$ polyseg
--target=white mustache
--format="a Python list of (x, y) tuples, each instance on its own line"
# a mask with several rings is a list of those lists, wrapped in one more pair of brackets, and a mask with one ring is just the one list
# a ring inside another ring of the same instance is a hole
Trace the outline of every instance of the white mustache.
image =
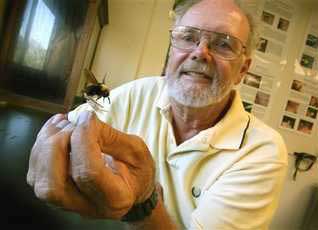
[(208, 64), (200, 62), (192, 61), (192, 60), (184, 63), (180, 68), (179, 74), (187, 72), (193, 72), (203, 74), (211, 78), (213, 77), (215, 73), (213, 68), (211, 68)]

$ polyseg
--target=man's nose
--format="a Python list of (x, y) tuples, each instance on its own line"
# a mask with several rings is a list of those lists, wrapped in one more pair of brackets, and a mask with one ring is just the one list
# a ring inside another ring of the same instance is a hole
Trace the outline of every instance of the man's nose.
[(211, 62), (212, 58), (211, 51), (210, 53), (208, 42), (206, 41), (201, 41), (198, 45), (195, 50), (192, 51), (191, 56), (190, 55), (191, 60), (196, 61), (204, 62), (206, 63)]

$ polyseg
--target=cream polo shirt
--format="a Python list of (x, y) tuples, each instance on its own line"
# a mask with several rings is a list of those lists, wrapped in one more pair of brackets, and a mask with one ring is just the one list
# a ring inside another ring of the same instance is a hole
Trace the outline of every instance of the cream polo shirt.
[[(100, 100), (105, 106), (105, 111), (97, 111), (99, 119), (110, 124), (116, 129), (142, 137), (151, 152), (156, 164), (157, 179), (164, 188), (164, 203), (169, 213), (176, 223), (183, 229), (207, 229), (216, 230), (239, 229), (267, 229), (277, 205), (287, 166), (287, 152), (281, 136), (275, 131), (245, 111), (238, 93), (236, 92), (232, 105), (224, 117), (213, 127), (203, 131), (177, 147), (171, 122), (170, 106), (167, 95), (167, 90), (164, 77), (150, 77), (128, 83), (112, 91), (110, 97), (112, 104), (108, 105), (108, 100)], [(69, 114), (69, 119), (75, 122), (79, 112), (85, 110), (93, 110), (90, 105), (84, 104)]]

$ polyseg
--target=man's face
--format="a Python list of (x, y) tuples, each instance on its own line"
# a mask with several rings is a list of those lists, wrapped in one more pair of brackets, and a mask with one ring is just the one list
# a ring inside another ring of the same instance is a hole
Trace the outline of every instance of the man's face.
[[(214, 54), (209, 51), (206, 39), (202, 38), (198, 47), (191, 51), (188, 51), (173, 47), (171, 48), (167, 72), (169, 96), (179, 103), (191, 107), (204, 107), (218, 103), (227, 96), (235, 85), (239, 83), (242, 77), (248, 69), (251, 60), (243, 54), (234, 60), (225, 60)], [(246, 18), (231, 0), (204, 0), (190, 8), (177, 25), (189, 26), (204, 30), (213, 31), (227, 34), (236, 37), (245, 45), (248, 38), (249, 30), (248, 22)]]

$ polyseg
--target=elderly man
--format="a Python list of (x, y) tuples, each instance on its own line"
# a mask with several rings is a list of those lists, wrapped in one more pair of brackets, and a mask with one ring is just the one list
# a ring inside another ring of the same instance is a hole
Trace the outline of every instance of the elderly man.
[(287, 161), (285, 146), (279, 134), (243, 110), (240, 94), (232, 88), (239, 83), (249, 68), (253, 28), (250, 20), (235, 0), (189, 0), (178, 6), (176, 10), (177, 17), (175, 25), (171, 31), (171, 48), (165, 77), (156, 77), (141, 79), (122, 86), (111, 92), (111, 105), (105, 104), (105, 111), (87, 112), (93, 109), (86, 103), (67, 115), (56, 115), (45, 124), (38, 136), (30, 157), (30, 165), (27, 179), (39, 198), (82, 215), (100, 218), (120, 219), (143, 229), (267, 229), (277, 205), (286, 169)]

